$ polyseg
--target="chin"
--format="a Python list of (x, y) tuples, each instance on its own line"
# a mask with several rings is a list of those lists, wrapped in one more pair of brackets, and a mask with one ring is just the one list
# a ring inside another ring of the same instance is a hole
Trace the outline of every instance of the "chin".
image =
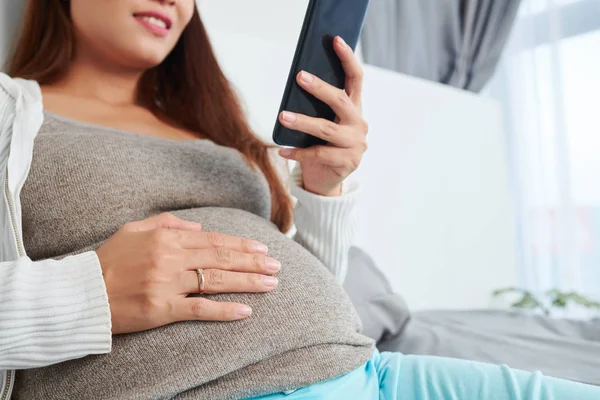
[(127, 53), (128, 64), (132, 67), (138, 69), (148, 69), (153, 68), (162, 63), (167, 57), (172, 49), (171, 46), (167, 45), (164, 43), (157, 43), (156, 41), (138, 40), (140, 41), (130, 42), (126, 48), (126, 51), (122, 52), (123, 56)]
[(144, 70), (153, 68), (161, 64), (166, 58), (168, 54), (164, 54), (163, 52), (148, 52), (143, 54), (138, 54), (134, 61), (132, 63), (135, 68), (143, 69)]

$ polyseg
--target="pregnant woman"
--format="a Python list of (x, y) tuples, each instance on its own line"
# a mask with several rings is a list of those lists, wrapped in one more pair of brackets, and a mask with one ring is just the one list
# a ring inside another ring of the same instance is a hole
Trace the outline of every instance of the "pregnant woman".
[[(283, 399), (599, 399), (600, 389), (490, 365), (377, 352), (370, 339), (360, 334), (360, 322), (341, 287), (352, 231), (351, 215), (358, 189), (344, 179), (357, 167), (365, 150), (366, 124), (361, 115), (362, 71), (350, 48), (338, 37), (334, 45), (348, 75), (347, 90), (342, 92), (307, 73), (298, 74), (298, 84), (333, 108), (338, 116), (336, 123), (285, 113), (280, 116), (283, 125), (327, 139), (332, 145), (278, 153), (285, 158), (300, 161), (290, 185), (299, 202), (293, 209), (284, 176), (276, 169), (278, 155), (251, 132), (230, 85), (219, 68), (193, 0), (30, 0), (23, 31), (7, 75), (0, 74), (0, 181), (3, 195), (0, 204), (0, 399), (238, 399), (242, 398)], [(298, 230), (294, 241), (285, 235), (294, 219)]]

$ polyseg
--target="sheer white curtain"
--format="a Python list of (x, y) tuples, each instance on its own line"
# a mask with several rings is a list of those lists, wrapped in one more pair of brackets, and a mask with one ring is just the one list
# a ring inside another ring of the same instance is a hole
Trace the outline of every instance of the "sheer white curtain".
[(551, 288), (572, 290), (600, 299), (600, 0), (523, 0), (517, 21), (502, 62), (485, 92), (501, 101), (506, 111), (507, 137), (518, 227), (520, 276), (522, 285), (539, 293)]

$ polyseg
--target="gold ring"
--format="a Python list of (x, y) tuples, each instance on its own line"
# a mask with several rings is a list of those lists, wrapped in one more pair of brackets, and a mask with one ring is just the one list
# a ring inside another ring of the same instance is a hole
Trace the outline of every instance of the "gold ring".
[(199, 293), (201, 294), (204, 292), (205, 288), (205, 278), (203, 269), (197, 269), (198, 279)]

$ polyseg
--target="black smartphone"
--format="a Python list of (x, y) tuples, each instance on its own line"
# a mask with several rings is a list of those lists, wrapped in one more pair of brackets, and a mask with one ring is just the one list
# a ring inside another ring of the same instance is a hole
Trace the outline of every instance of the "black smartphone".
[[(370, 0), (310, 0), (280, 108), (279, 112), (289, 111), (332, 121), (336, 118), (334, 111), (326, 104), (304, 90), (296, 83), (296, 75), (302, 70), (309, 72), (332, 85), (344, 90), (346, 77), (341, 63), (333, 47), (333, 39), (337, 36), (341, 36), (351, 48), (355, 50), (361, 33), (368, 6)], [(277, 117), (272, 139), (279, 145), (303, 148), (326, 143), (321, 139), (302, 132), (292, 130), (282, 126)]]

